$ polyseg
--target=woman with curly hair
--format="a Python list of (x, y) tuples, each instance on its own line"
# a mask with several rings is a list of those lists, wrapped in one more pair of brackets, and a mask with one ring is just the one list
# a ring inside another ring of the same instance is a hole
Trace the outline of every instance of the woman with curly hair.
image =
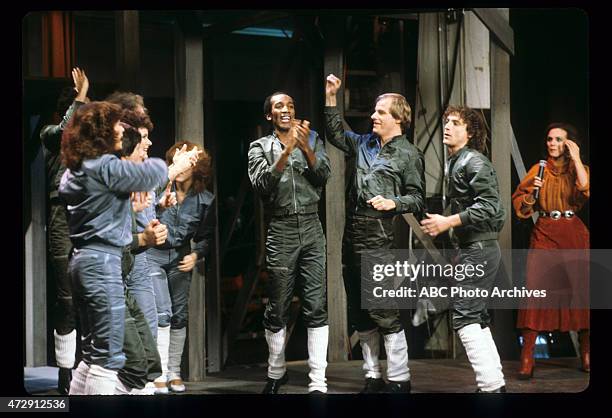
[[(169, 164), (175, 148), (187, 146), (188, 150), (201, 150), (201, 154), (195, 166), (180, 175), (167, 187), (162, 200), (175, 198), (177, 204), (166, 209), (160, 204), (157, 208), (158, 220), (167, 226), (167, 238), (165, 243), (149, 250), (147, 255), (151, 265), (158, 316), (158, 332), (157, 343), (162, 365), (163, 375), (154, 381), (158, 393), (168, 393), (168, 387), (175, 392), (185, 391), (180, 372), (181, 359), (186, 336), (186, 328), (188, 321), (188, 306), (191, 272), (197, 261), (202, 260), (208, 253), (214, 230), (213, 204), (214, 196), (207, 189), (211, 176), (211, 160), (208, 153), (192, 142), (184, 141), (173, 145), (166, 153), (166, 159)], [(192, 249), (190, 243), (192, 238), (196, 245)]]
[[(539, 177), (539, 163), (532, 166), (513, 194), (512, 201), (518, 219), (528, 219), (538, 210), (539, 216), (530, 237), (530, 251), (527, 260), (526, 279), (528, 288), (550, 290), (545, 303), (531, 300), (518, 313), (517, 327), (522, 331), (523, 341), (519, 379), (526, 380), (533, 376), (534, 365), (533, 350), (539, 331), (579, 331), (582, 371), (590, 372), (589, 336), (590, 320), (588, 307), (566, 301), (562, 296), (565, 290), (579, 288), (573, 283), (579, 283), (583, 290), (572, 292), (573, 300), (580, 300), (581, 293), (588, 294), (588, 288), (583, 285), (589, 278), (588, 268), (581, 263), (565, 261), (560, 263), (562, 251), (554, 255), (552, 250), (573, 250), (589, 248), (589, 231), (576, 214), (589, 199), (589, 169), (582, 163), (575, 128), (567, 123), (554, 123), (547, 126), (546, 145), (547, 163), (544, 169), (543, 179)], [(535, 198), (535, 189), (539, 189), (539, 197)], [(554, 265), (561, 265), (559, 269), (553, 268)]]
[(123, 247), (131, 243), (130, 192), (147, 190), (162, 185), (190, 167), (197, 156), (184, 150), (174, 158), (175, 165), (168, 169), (161, 159), (150, 159), (140, 164), (120, 160), (116, 154), (121, 150), (124, 128), (120, 122), (121, 110), (117, 105), (105, 102), (94, 102), (80, 106), (62, 135), (62, 159), (67, 169), (61, 180), (59, 191), (61, 198), (67, 203), (69, 232), (73, 250), (68, 270), (72, 280), (76, 305), (80, 312), (83, 359), (76, 370), (71, 385), (70, 394), (113, 394), (117, 381), (117, 371), (124, 365), (125, 357), (122, 351), (124, 332), (125, 302), (121, 272), (121, 260)]

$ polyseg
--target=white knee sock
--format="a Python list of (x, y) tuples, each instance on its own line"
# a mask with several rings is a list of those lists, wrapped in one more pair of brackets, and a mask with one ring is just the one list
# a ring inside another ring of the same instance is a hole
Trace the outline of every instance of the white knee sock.
[(111, 395), (115, 394), (118, 379), (116, 370), (112, 370), (96, 365), (91, 364), (85, 385), (85, 395)]
[(75, 329), (71, 333), (64, 335), (59, 335), (54, 329), (55, 350), (55, 354), (58, 367), (63, 368), (70, 368), (68, 369), (74, 368), (76, 347), (76, 337), (77, 333)]
[(78, 366), (73, 372), (69, 391), (69, 395), (85, 395), (85, 385), (88, 373), (89, 373), (89, 366), (83, 361), (81, 361)]
[(178, 379), (181, 378), (181, 361), (186, 338), (186, 327), (179, 329), (170, 329), (169, 347), (168, 356), (168, 380)]
[(366, 331), (358, 332), (364, 363), (362, 368), (366, 373), (365, 378), (382, 378), (381, 366), (379, 361), (380, 343), (380, 335), (377, 329)]
[(490, 332), (486, 333), (479, 324), (470, 324), (457, 331), (476, 376), (476, 381), (479, 389), (486, 391), (493, 391), (505, 385), (498, 354), (496, 358), (497, 349), (494, 355), (490, 347), (494, 345)]
[(170, 326), (167, 327), (158, 327), (157, 346), (160, 357), (161, 364), (162, 370), (162, 375), (154, 380), (156, 382), (167, 382), (168, 366), (169, 343), (170, 339)]
[(408, 366), (408, 348), (404, 330), (403, 330), (396, 333), (384, 335), (384, 341), (387, 358), (387, 379), (394, 382), (404, 382), (410, 380), (410, 374)]
[(285, 350), (286, 328), (286, 327), (275, 333), (265, 329), (265, 335), (269, 350), (268, 365), (268, 377), (274, 379), (279, 379), (286, 373), (285, 360)]
[(308, 359), (308, 363), (310, 368), (309, 379), (310, 377), (309, 392), (316, 390), (326, 393), (327, 391), (327, 387), (325, 375), (325, 371), (327, 366), (327, 354), (329, 331), (329, 326), (313, 328), (307, 328), (308, 335), (307, 340), (309, 358)]
[(493, 339), (490, 327), (488, 327), (481, 330), (484, 334), (489, 347), (490, 353), (492, 357), (494, 365), (498, 375), (497, 379), (502, 381), (502, 386), (505, 385), (504, 374), (503, 376), (501, 361), (496, 345)]

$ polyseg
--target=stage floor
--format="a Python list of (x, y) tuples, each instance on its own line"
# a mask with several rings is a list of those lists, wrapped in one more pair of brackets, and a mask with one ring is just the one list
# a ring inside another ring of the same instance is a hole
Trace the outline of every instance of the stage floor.
[[(503, 371), (507, 382), (506, 386), (508, 393), (577, 393), (585, 390), (589, 384), (589, 375), (579, 370), (580, 362), (579, 358), (557, 358), (537, 361), (533, 379), (526, 381), (518, 380), (519, 361), (503, 361)], [(473, 372), (467, 360), (438, 359), (426, 360), (410, 360), (409, 364), (411, 373), (412, 393), (473, 393), (476, 389)], [(208, 377), (202, 382), (185, 382), (187, 390), (184, 394), (172, 396), (218, 394), (259, 394), (265, 385), (266, 365), (257, 365), (228, 367), (223, 371)], [(329, 364), (327, 370), (328, 394), (358, 393), (363, 385), (363, 373), (361, 369), (362, 361), (349, 361)], [(292, 394), (307, 394), (308, 366), (306, 361), (288, 362), (289, 383), (281, 388), (279, 393)], [(32, 394), (57, 395), (53, 381), (51, 384), (31, 391)], [(48, 368), (31, 368), (29, 372), (31, 378), (37, 369), (50, 369)]]

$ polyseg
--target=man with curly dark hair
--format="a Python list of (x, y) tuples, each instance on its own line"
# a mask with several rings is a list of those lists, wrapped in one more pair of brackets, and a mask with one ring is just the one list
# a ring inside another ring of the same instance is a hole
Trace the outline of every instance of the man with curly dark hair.
[(119, 123), (122, 112), (119, 106), (105, 102), (93, 102), (79, 107), (62, 136), (62, 159), (67, 169), (60, 182), (59, 193), (67, 205), (69, 233), (73, 248), (69, 271), (72, 280), (75, 303), (80, 313), (82, 333), (82, 360), (75, 371), (71, 385), (70, 394), (115, 394), (117, 382), (117, 371), (125, 364), (125, 356), (122, 350), (124, 335), (125, 301), (121, 273), (122, 249), (132, 241), (129, 193), (136, 191), (146, 191), (172, 180), (190, 167), (197, 157), (196, 153), (189, 153), (184, 148), (175, 155), (174, 165), (168, 168), (162, 160), (151, 158), (139, 164), (118, 159), (115, 154), (121, 150), (124, 127)]
[[(505, 220), (505, 211), (500, 198), (497, 176), (490, 160), (483, 154), (486, 150), (487, 132), (484, 119), (478, 111), (465, 107), (449, 107), (444, 114), (444, 132), (443, 142), (447, 147), (449, 157), (445, 171), (451, 215), (426, 214), (427, 218), (421, 222), (423, 231), (433, 237), (452, 228), (452, 238), (458, 249), (457, 264), (483, 266), (484, 274), (468, 276), (461, 281), (457, 280), (455, 285), (463, 290), (486, 290), (489, 294), (493, 286), (501, 258), (500, 248), (497, 239)], [(459, 336), (475, 374), (479, 392), (505, 392), (505, 382), (499, 355), (489, 327), (490, 318), (486, 309), (487, 297), (458, 297), (452, 301), (452, 311), (453, 327)]]

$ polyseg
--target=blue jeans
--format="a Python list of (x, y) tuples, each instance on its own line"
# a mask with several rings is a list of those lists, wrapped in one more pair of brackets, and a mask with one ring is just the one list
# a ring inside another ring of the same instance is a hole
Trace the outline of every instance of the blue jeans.
[(188, 308), (189, 294), (192, 272), (182, 272), (178, 270), (178, 263), (182, 260), (182, 256), (174, 249), (166, 250), (159, 250), (152, 247), (147, 253), (153, 281), (159, 326), (164, 327), (171, 326), (172, 329), (180, 329), (186, 327), (188, 322)]
[(151, 276), (151, 271), (147, 257), (147, 253), (143, 252), (134, 256), (134, 264), (131, 272), (127, 277), (126, 282), (127, 288), (136, 301), (138, 306), (142, 312), (150, 329), (154, 339), (157, 339), (157, 328), (158, 324), (155, 294), (153, 283)]
[(70, 263), (69, 270), (73, 285), (73, 292), (81, 320), (83, 360), (89, 365), (94, 364), (108, 369), (115, 370), (121, 369), (125, 362), (125, 356), (122, 350), (124, 341), (125, 301), (123, 283), (121, 275), (121, 248), (101, 245), (93, 245), (74, 250)]

